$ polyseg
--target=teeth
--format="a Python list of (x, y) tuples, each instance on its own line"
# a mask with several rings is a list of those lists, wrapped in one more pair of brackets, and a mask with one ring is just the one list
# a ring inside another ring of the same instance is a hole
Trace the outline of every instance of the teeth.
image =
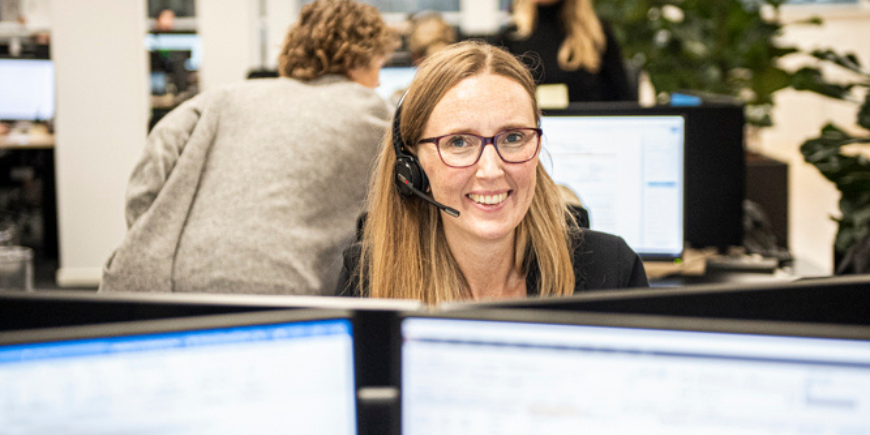
[(469, 198), (476, 202), (481, 204), (492, 205), (498, 204), (502, 202), (507, 198), (508, 194), (506, 191), (505, 193), (497, 195), (484, 195), (468, 194)]

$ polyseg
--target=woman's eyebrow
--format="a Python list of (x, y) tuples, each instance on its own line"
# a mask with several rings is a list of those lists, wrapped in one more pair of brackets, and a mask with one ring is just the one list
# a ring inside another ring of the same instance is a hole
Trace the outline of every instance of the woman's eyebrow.
[[(530, 126), (525, 123), (519, 122), (511, 122), (502, 125), (495, 134), (497, 134), (509, 130), (521, 128), (536, 128), (536, 125), (532, 125)], [(470, 127), (461, 127), (457, 128), (448, 130), (450, 132), (439, 136), (451, 135), (456, 134), (468, 134), (481, 135), (477, 129)]]

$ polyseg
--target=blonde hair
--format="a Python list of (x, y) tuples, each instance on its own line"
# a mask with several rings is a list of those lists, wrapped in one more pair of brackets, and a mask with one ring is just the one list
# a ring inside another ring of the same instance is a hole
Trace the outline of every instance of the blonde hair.
[(302, 7), (299, 20), (290, 30), (287, 35), (279, 57), (278, 71), (281, 76), (304, 80), (311, 80), (327, 74), (340, 74), (347, 75), (350, 70), (369, 65), (374, 58), (391, 53), (399, 44), (397, 34), (384, 23), (380, 14), (375, 7), (350, 0), (317, 0)]
[[(357, 283), (361, 295), (382, 298), (398, 298), (419, 300), (431, 305), (470, 297), (467, 283), (447, 244), (439, 210), (419, 200), (402, 198), (394, 183), (394, 168), (396, 156), (392, 142), (392, 132), (388, 131), (383, 140), (370, 188), (368, 216), (363, 232), (360, 272)], [(535, 85), (530, 73), (522, 63), (502, 49), (478, 42), (468, 41), (447, 47), (423, 61), (404, 99), (400, 116), (401, 134), (406, 144), (417, 144), (434, 108), (446, 93), (464, 79), (481, 74), (496, 74), (515, 80), (528, 92), (537, 121), (540, 115), (535, 100)], [(532, 262), (536, 258), (540, 273), (540, 295), (568, 295), (574, 292), (574, 277), (569, 248), (570, 239), (566, 210), (557, 186), (538, 162), (536, 169), (537, 180), (533, 198), (528, 212), (516, 230), (514, 263), (524, 276), (529, 273)]]
[[(592, 5), (592, 0), (562, 0), (560, 13), (566, 36), (558, 52), (557, 58), (560, 68), (566, 71), (574, 71), (582, 67), (592, 72), (598, 72), (601, 66), (601, 54), (606, 47), (606, 40), (601, 22), (597, 16)], [(526, 38), (530, 36), (535, 27), (537, 19), (537, 6), (533, 0), (514, 0), (514, 7), (513, 18), (517, 28), (516, 36), (520, 38)]]

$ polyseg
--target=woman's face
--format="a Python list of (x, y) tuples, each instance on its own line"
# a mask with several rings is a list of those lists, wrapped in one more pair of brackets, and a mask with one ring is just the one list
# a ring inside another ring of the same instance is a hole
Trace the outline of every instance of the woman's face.
[[(493, 145), (485, 145), (480, 159), (473, 166), (462, 168), (447, 167), (442, 161), (434, 143), (417, 144), (416, 151), (421, 165), (429, 178), (433, 196), (436, 200), (460, 211), (460, 218), (443, 217), (445, 231), (466, 240), (472, 239), (493, 241), (511, 237), (529, 209), (535, 188), (538, 155), (525, 163), (506, 163), (499, 157)], [(532, 128), (537, 126), (531, 97), (519, 83), (502, 75), (482, 74), (465, 79), (449, 90), (435, 107), (423, 131), (423, 139), (455, 133), (468, 133), (489, 137), (512, 128)]]

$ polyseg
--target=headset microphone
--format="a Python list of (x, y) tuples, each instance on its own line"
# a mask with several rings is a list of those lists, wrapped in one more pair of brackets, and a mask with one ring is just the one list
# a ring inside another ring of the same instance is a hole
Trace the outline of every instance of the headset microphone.
[(431, 197), (425, 194), (419, 190), (414, 187), (405, 177), (400, 174), (397, 174), (398, 181), (403, 183), (414, 195), (441, 210), (445, 212), (449, 215), (458, 218), (461, 213), (457, 210), (452, 208), (438, 202)]
[(402, 101), (400, 101), (397, 107), (393, 122), (392, 131), (392, 142), (396, 156), (396, 161), (394, 169), (394, 181), (400, 193), (405, 197), (413, 195), (421, 199), (454, 217), (458, 218), (460, 214), (457, 210), (444, 205), (438, 202), (432, 197), (424, 193), (428, 188), (429, 184), (428, 179), (419, 162), (415, 156), (409, 153), (404, 150), (404, 141), (401, 135), (400, 126), (400, 118), (402, 106)]

